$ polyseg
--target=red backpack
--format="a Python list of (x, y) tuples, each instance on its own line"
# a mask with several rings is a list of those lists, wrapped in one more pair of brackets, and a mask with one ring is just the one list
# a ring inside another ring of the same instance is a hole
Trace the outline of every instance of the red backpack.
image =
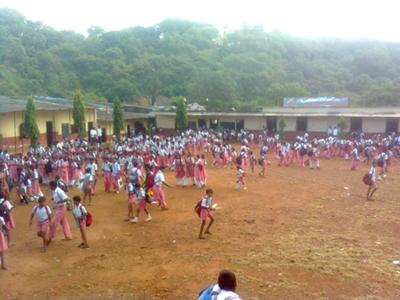
[(202, 199), (200, 199), (196, 204), (194, 208), (194, 211), (198, 214), (196, 215), (200, 216), (201, 207), (201, 203)]
[(93, 218), (91, 214), (92, 213), (87, 212), (86, 219), (86, 226), (88, 227), (92, 224), (93, 220)]
[(362, 179), (364, 183), (364, 184), (369, 185), (371, 185), (371, 177), (368, 171), (363, 177), (363, 179)]

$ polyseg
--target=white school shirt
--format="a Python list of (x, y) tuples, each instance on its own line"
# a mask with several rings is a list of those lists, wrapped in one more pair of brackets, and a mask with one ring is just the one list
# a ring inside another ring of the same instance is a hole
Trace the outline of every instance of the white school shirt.
[(65, 205), (65, 201), (69, 198), (67, 194), (59, 187), (58, 187), (53, 191), (52, 192), (52, 197), (54, 202), (59, 206)]
[(206, 208), (211, 209), (212, 205), (212, 197), (210, 197), (206, 195), (207, 196), (204, 196), (201, 200), (200, 207), (202, 208)]
[[(48, 219), (49, 219), (49, 215), (53, 214), (49, 206), (45, 205), (46, 206), (41, 207), (37, 205), (33, 207), (32, 212), (33, 213), (34, 213), (36, 217), (39, 222), (42, 222)], [(47, 207), (47, 212), (46, 210)]]
[(376, 182), (376, 168), (372, 166), (371, 167), (369, 171), (369, 175), (371, 176), (371, 181)]
[(6, 225), (5, 221), (3, 217), (0, 217), (0, 228), (1, 228), (5, 226), (6, 226)]
[(3, 197), (1, 200), (0, 198), (0, 205), (4, 205), (10, 212), (13, 207), (11, 203), (7, 200), (6, 201)]
[(82, 216), (87, 214), (87, 211), (85, 207), (80, 203), (79, 202), (78, 206), (74, 205), (73, 210), (72, 209), (73, 214), (76, 219), (81, 218)]
[(162, 171), (160, 170), (156, 173), (155, 177), (154, 182), (155, 180), (155, 185), (159, 187), (162, 186), (163, 182), (165, 182), (165, 177)]
[(118, 162), (114, 162), (111, 167), (112, 172), (112, 176), (114, 176), (118, 175), (121, 169), (121, 168)]
[(240, 296), (237, 294), (231, 291), (221, 290), (218, 284), (216, 284), (211, 291), (219, 293), (216, 295), (212, 296), (211, 300), (223, 300), (227, 299), (232, 300), (241, 300)]
[(98, 169), (98, 168), (97, 164), (93, 162), (94, 163), (90, 163), (88, 166), (89, 169), (90, 167), (90, 171), (91, 175), (95, 176)]

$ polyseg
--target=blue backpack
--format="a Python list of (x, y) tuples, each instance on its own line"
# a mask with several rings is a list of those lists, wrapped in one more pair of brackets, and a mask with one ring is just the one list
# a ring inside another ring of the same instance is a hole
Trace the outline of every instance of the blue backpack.
[(210, 285), (199, 293), (199, 297), (198, 300), (212, 300), (212, 297), (219, 294), (221, 292), (219, 291), (213, 291), (214, 285)]

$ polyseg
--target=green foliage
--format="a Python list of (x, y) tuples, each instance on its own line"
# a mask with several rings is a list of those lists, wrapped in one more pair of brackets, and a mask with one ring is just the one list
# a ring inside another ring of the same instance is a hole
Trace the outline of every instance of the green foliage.
[(120, 134), (124, 127), (124, 116), (122, 106), (120, 100), (117, 98), (113, 100), (113, 127), (114, 133), (118, 139), (120, 138)]
[(40, 133), (37, 123), (37, 118), (36, 109), (34, 101), (32, 97), (28, 97), (26, 107), (24, 114), (23, 133), (23, 137), (31, 139), (31, 143), (32, 147), (36, 147), (37, 143)]
[(188, 125), (187, 112), (187, 107), (186, 98), (182, 97), (173, 97), (171, 101), (172, 103), (176, 103), (176, 112), (175, 125), (176, 129), (181, 130), (182, 130), (186, 129)]
[(151, 27), (137, 27), (108, 32), (99, 27), (89, 27), (88, 37), (69, 31), (57, 31), (39, 22), (30, 21), (14, 10), (0, 8), (0, 95), (42, 95), (72, 97), (73, 91), (80, 87), (87, 97), (96, 100), (118, 98), (124, 102), (155, 104), (161, 96), (187, 95), (192, 100), (214, 110), (254, 110), (256, 106), (280, 105), (284, 97), (319, 96), (348, 96), (352, 105), (367, 106), (400, 106), (400, 44), (361, 40), (351, 41), (333, 39), (303, 39), (288, 36), (279, 32), (265, 32), (261, 27), (246, 27), (221, 35), (215, 26), (183, 20), (166, 20)]
[(80, 90), (76, 90), (73, 97), (73, 115), (74, 125), (76, 130), (79, 135), (84, 136), (86, 132), (85, 119), (85, 109), (82, 94)]

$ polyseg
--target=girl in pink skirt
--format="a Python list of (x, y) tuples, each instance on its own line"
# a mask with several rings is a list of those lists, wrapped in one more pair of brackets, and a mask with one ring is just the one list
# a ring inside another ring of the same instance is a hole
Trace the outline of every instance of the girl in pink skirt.
[(11, 211), (13, 207), (9, 201), (5, 199), (4, 193), (0, 192), (0, 209), (4, 212), (5, 210), (6, 214), (3, 215), (3, 219), (5, 222), (4, 234), (7, 240), (7, 244), (10, 245), (11, 238), (10, 234), (11, 230), (15, 228), (15, 224)]
[(142, 210), (146, 213), (147, 217), (146, 216), (145, 222), (148, 222), (152, 220), (152, 218), (148, 210), (147, 209), (146, 194), (145, 189), (138, 184), (136, 186), (136, 191), (135, 195), (137, 207), (136, 211), (136, 215), (131, 221), (131, 223), (138, 223), (139, 219), (139, 215), (141, 210)]
[(202, 221), (198, 238), (200, 239), (204, 239), (203, 233), (204, 227), (205, 227), (207, 218), (209, 218), (210, 222), (206, 229), (204, 233), (206, 234), (210, 234), (211, 235), (210, 229), (214, 221), (214, 219), (212, 215), (212, 202), (213, 190), (211, 189), (207, 189), (206, 191), (206, 195), (200, 200), (199, 205), (199, 209), (200, 211), (198, 213), (201, 220)]
[(245, 178), (244, 180), (245, 174), (243, 167), (237, 166), (237, 177), (236, 186), (239, 190), (241, 188), (246, 189), (245, 182)]
[(43, 251), (46, 251), (48, 246), (51, 241), (48, 237), (49, 230), (49, 226), (51, 221), (51, 212), (52, 214), (50, 207), (45, 204), (46, 200), (44, 196), (41, 196), (38, 201), (38, 205), (37, 205), (33, 207), (31, 215), (29, 224), (32, 225), (32, 223), (34, 216), (36, 217), (36, 221), (37, 221), (36, 225), (37, 231), (37, 235), (42, 238), (43, 242)]
[(80, 229), (82, 242), (78, 247), (81, 248), (89, 248), (89, 246), (87, 241), (86, 228), (86, 220), (88, 213), (85, 207), (81, 204), (81, 200), (80, 196), (74, 196), (73, 199), (74, 205), (73, 212), (72, 210), (73, 214), (75, 220), (76, 226)]
[(33, 196), (37, 196), (41, 194), (42, 194), (42, 192), (40, 188), (39, 177), (39, 173), (37, 169), (32, 165), (31, 167), (32, 187), (32, 192)]
[(0, 219), (0, 255), (1, 269), (3, 270), (7, 270), (6, 266), (5, 265), (4, 252), (8, 250), (8, 246), (7, 241), (5, 237), (4, 233), (6, 230), (6, 224), (3, 218), (1, 216)]
[(127, 185), (126, 189), (128, 194), (128, 218), (124, 221), (128, 221), (133, 222), (134, 218), (133, 207), (134, 202), (135, 204), (135, 194), (136, 184), (134, 181), (130, 181)]

